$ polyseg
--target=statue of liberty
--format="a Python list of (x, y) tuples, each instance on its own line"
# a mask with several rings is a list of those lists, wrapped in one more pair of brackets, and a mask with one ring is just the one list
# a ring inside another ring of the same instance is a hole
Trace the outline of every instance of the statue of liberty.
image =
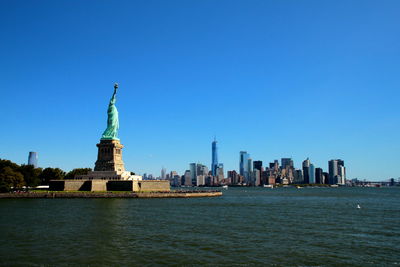
[(119, 140), (117, 136), (118, 131), (119, 127), (119, 121), (117, 108), (115, 106), (116, 98), (116, 94), (118, 86), (117, 82), (116, 84), (115, 82), (114, 88), (114, 92), (111, 99), (110, 100), (107, 113), (108, 113), (107, 127), (103, 134), (101, 139), (104, 140)]

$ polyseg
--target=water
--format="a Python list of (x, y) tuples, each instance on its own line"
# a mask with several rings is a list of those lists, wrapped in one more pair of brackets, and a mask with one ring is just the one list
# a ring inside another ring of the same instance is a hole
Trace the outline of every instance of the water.
[[(279, 189), (253, 188), (228, 188), (220, 198), (168, 199), (22, 199), (0, 200), (0, 266), (122, 266), (189, 265), (230, 266), (253, 265), (288, 266), (375, 266), (400, 265), (400, 188), (283, 188)], [(362, 207), (357, 209), (357, 203)]]

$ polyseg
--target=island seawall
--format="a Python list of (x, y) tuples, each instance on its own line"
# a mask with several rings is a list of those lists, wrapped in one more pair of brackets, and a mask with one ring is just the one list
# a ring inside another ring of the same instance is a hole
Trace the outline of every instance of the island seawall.
[(187, 191), (153, 192), (54, 192), (48, 191), (50, 192), (29, 192), (7, 193), (0, 193), (0, 199), (31, 198), (183, 198), (206, 197), (215, 197), (222, 196), (222, 191)]

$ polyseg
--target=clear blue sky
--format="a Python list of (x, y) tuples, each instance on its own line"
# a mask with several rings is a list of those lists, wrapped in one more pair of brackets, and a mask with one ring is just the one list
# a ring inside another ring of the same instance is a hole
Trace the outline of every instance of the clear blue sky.
[(225, 163), (225, 170), (238, 169), (239, 150), (247, 150), (254, 160), (272, 161), (284, 157), (293, 157), (297, 168), (307, 156), (317, 166), (327, 169), (327, 160), (338, 157), (345, 161), (349, 178), (383, 179), (400, 177), (400, 107), (400, 1), (327, 1), (266, 1), (205, 0), (179, 1), (4, 1), (0, 3), (0, 77), (1, 101), (0, 157), (26, 164), (29, 151), (38, 151), (40, 167), (59, 167), (67, 171), (77, 167), (93, 167), (97, 153), (96, 144), (106, 126), (106, 109), (115, 81), (120, 83), (117, 105), (120, 115), (120, 138), (125, 147), (123, 153), (127, 169), (140, 173), (159, 174), (162, 166), (182, 173), (191, 161), (211, 165), (211, 144), (214, 134), (219, 142), (219, 161)]

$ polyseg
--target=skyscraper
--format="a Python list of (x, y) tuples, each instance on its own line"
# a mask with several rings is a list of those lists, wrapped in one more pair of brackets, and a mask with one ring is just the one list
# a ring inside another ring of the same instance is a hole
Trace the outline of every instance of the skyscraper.
[(250, 158), (250, 154), (249, 154), (245, 151), (241, 151), (240, 154), (240, 162), (239, 167), (240, 175), (244, 177), (244, 183), (249, 183), (250, 179), (251, 181), (252, 171), (252, 161)]
[(329, 172), (329, 184), (337, 184), (338, 166), (338, 161), (336, 160), (331, 160), (328, 162)]
[(191, 171), (190, 170), (186, 170), (184, 175), (183, 178), (182, 184), (186, 186), (190, 186), (194, 185), (192, 183)]
[(311, 183), (310, 182), (310, 169), (309, 171), (310, 167), (310, 161), (308, 157), (305, 161), (304, 159), (302, 166), (303, 166), (303, 180), (305, 184)]
[(166, 169), (163, 167), (162, 166), (161, 173), (161, 179), (164, 180), (166, 179)]
[(294, 167), (294, 164), (292, 159), (290, 158), (283, 158), (282, 157), (281, 162), (282, 169), (285, 169), (287, 166)]
[(253, 163), (251, 158), (249, 158), (247, 162), (247, 178), (245, 175), (245, 182), (248, 184), (254, 185), (253, 176)]
[(315, 168), (313, 164), (310, 164), (309, 171), (309, 182), (310, 184), (314, 184), (316, 183), (315, 174)]
[(319, 184), (323, 184), (324, 182), (323, 172), (322, 168), (316, 168), (315, 171), (315, 183)]
[(246, 151), (241, 151), (240, 154), (239, 170), (239, 174), (243, 176), (245, 176), (245, 173), (248, 172), (248, 160), (250, 156)]
[(346, 170), (344, 166), (343, 165), (339, 165), (338, 174), (339, 179), (338, 180), (338, 184), (345, 185), (346, 181)]
[(213, 176), (217, 176), (218, 161), (217, 148), (217, 142), (214, 137), (214, 141), (212, 143), (212, 161), (211, 166), (212, 174)]
[(190, 174), (192, 182), (192, 185), (196, 185), (197, 181), (197, 168), (196, 163), (190, 163)]
[(331, 160), (328, 162), (329, 168), (329, 183), (332, 184), (345, 184), (346, 176), (346, 171), (344, 165), (344, 161), (339, 159), (334, 159), (336, 160)]
[(33, 165), (36, 169), (38, 165), (38, 156), (37, 152), (29, 152), (28, 163), (28, 165)]
[(294, 183), (300, 184), (304, 182), (303, 177), (303, 172), (300, 168), (299, 170), (295, 170), (294, 175)]
[(216, 174), (217, 172), (217, 178), (218, 176), (217, 182), (219, 183), (225, 178), (224, 175), (224, 167), (222, 163), (221, 162), (218, 166), (217, 170)]
[(260, 172), (262, 171), (262, 167), (263, 163), (262, 161), (254, 161), (253, 164), (253, 168), (259, 170)]

